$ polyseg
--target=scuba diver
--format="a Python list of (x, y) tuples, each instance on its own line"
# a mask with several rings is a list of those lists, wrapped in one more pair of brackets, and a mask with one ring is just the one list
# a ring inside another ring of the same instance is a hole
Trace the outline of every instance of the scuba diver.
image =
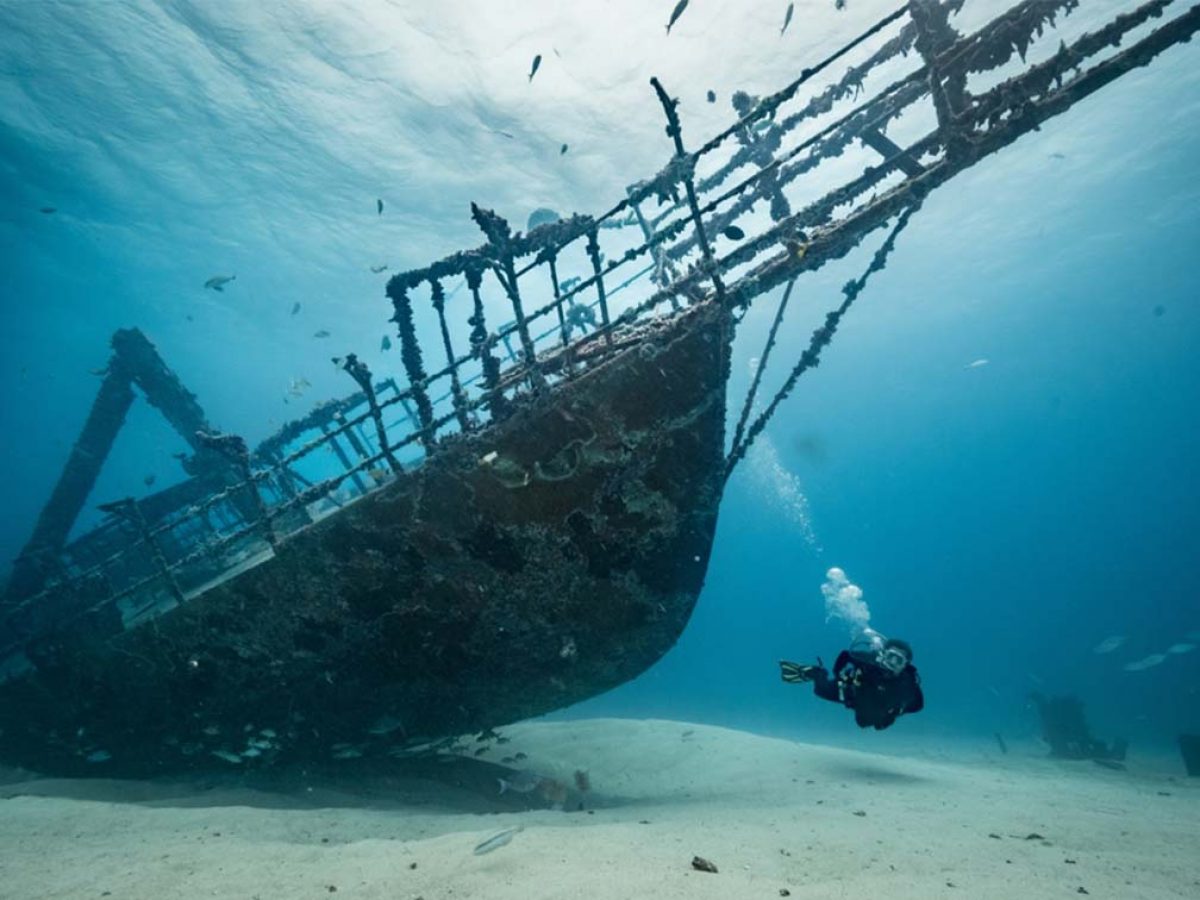
[(782, 681), (789, 683), (813, 683), (815, 694), (823, 699), (841, 703), (855, 711), (855, 720), (860, 728), (874, 727), (877, 731), (887, 728), (901, 715), (919, 712), (924, 704), (919, 675), (912, 663), (912, 648), (906, 641), (886, 638), (867, 628), (861, 637), (840, 653), (835, 662), (831, 676), (818, 657), (818, 665), (803, 665), (787, 661), (780, 661)]

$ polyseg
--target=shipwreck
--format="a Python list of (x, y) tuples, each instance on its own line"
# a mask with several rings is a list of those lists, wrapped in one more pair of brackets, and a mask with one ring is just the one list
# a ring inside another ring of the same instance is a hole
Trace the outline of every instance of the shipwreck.
[[(340, 361), (356, 390), (288, 424), (256, 446), (218, 430), (141, 331), (121, 330), (90, 415), (9, 581), (0, 609), (0, 760), (45, 771), (131, 774), (394, 755), (557, 709), (617, 686), (647, 669), (678, 639), (701, 592), (726, 479), (804, 373), (817, 365), (839, 326), (928, 193), (1140, 65), (1189, 40), (1200, 27), (1200, 6), (1152, 0), (1088, 27), (1073, 27), (1079, 0), (1025, 0), (966, 35), (955, 28), (964, 0), (913, 0), (821, 60), (798, 66), (795, 80), (771, 96), (734, 95), (735, 122), (694, 150), (687, 150), (675, 100), (657, 80), (651, 84), (664, 112), (671, 159), (602, 214), (554, 219), (518, 233), (497, 213), (475, 207), (485, 243), (391, 279), (387, 287), (404, 377), (379, 379), (353, 354)], [(68, 541), (138, 389), (189, 444), (184, 480), (161, 491), (106, 502), (101, 525)], [(861, 276), (848, 283), (772, 398), (755, 397), (798, 277), (850, 252), (877, 233), (883, 233)], [(737, 323), (756, 297), (781, 298), (749, 395), (728, 416), (726, 390)], [(502, 300), (510, 320), (488, 323), (485, 298)], [(305, 469), (316, 457), (336, 461), (336, 471)]]

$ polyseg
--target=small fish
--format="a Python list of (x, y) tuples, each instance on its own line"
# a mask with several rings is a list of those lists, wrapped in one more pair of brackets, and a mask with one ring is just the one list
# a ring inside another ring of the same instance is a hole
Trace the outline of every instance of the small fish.
[(1140, 660), (1125, 665), (1123, 670), (1132, 672), (1145, 670), (1151, 668), (1160, 664), (1167, 659), (1167, 655), (1162, 653), (1155, 653), (1147, 656)]
[(560, 292), (568, 292), (581, 282), (581, 278), (577, 276), (573, 276), (563, 280), (560, 284)]
[(706, 96), (707, 102), (711, 103), (715, 103), (717, 98), (715, 91), (711, 90), (707, 90)]
[(300, 311), (301, 307), (300, 302), (295, 302), (291, 309), (291, 315), (294, 316)]
[(1177, 643), (1169, 647), (1167, 651), (1168, 654), (1182, 654), (1190, 652), (1196, 649), (1196, 644), (1190, 643)]
[(236, 279), (236, 275), (227, 276), (217, 275), (209, 278), (204, 284), (204, 287), (218, 292), (223, 292), (225, 285)]
[(380, 347), (381, 351), (387, 351), (391, 349), (392, 345), (391, 338), (386, 335), (381, 338), (381, 345)]
[(669, 36), (671, 29), (677, 22), (688, 6), (689, 0), (679, 0), (673, 11), (666, 27), (666, 31)]
[(299, 378), (292, 378), (289, 383), (288, 394), (295, 397), (300, 397), (311, 385), (304, 377)]
[(1050, 159), (1063, 160), (1067, 157), (1063, 153), (1059, 152), (1056, 152), (1049, 154)]
[(331, 357), (331, 361), (334, 365), (339, 367), (342, 365), (343, 359), (342, 357)]
[(322, 329), (314, 333), (314, 338), (327, 338), (331, 336), (331, 334), (328, 330)]
[(370, 271), (375, 274), (382, 273), (388, 269), (388, 265), (384, 264), (380, 265), (370, 266)]
[(727, 238), (731, 240), (741, 240), (745, 238), (745, 234), (742, 229), (734, 225), (730, 225), (723, 229), (721, 233)]
[(1105, 639), (1093, 648), (1093, 653), (1101, 655), (1113, 652), (1125, 643), (1127, 637), (1119, 635), (1114, 635)]
[(41, 207), (39, 210), (40, 213), (48, 215), (56, 213), (57, 209), (54, 207), (47, 206), (45, 207)]
[(965, 365), (963, 369), (978, 369), (987, 366), (990, 361), (986, 358), (979, 358)]
[(565, 155), (568, 150), (568, 144), (563, 143), (560, 148), (560, 155)]
[(382, 199), (377, 198), (376, 205), (377, 203), (377, 215), (381, 215), (383, 211), (384, 205)]
[(110, 752), (103, 750), (96, 750), (87, 755), (86, 762), (94, 764), (106, 762), (112, 759)]
[(785, 242), (785, 245), (790, 253), (798, 260), (802, 260), (807, 252), (809, 244), (805, 241), (792, 239)]
[(515, 140), (515, 136), (507, 131), (496, 129), (491, 129), (492, 131), (505, 137), (511, 140)]
[(847, 0), (835, 0), (835, 9), (840, 11), (845, 9)]
[(194, 317), (189, 314), (185, 316), (186, 321), (190, 322), (194, 322)]
[(381, 467), (376, 466), (368, 469), (366, 474), (373, 479), (377, 484), (387, 480), (389, 474), (387, 470)]
[(530, 83), (536, 74), (541, 64), (542, 58), (541, 54), (537, 54), (533, 59), (530, 72), (528, 76), (528, 80)]
[(780, 36), (783, 36), (789, 26), (793, 16), (794, 10), (794, 2), (789, 2), (785, 15), (785, 18), (780, 32)]
[(474, 855), (483, 855), (506, 845), (509, 844), (515, 835), (523, 830), (523, 826), (516, 826), (516, 827), (504, 830), (478, 844), (473, 851)]
[(108, 369), (109, 368), (105, 367), (89, 370), (89, 374), (99, 377), (105, 377), (108, 373)]
[(1165, 314), (1166, 310), (1165, 306), (1158, 304), (1153, 308), (1152, 312), (1155, 317), (1161, 317)]
[(149, 475), (144, 476), (143, 481), (144, 485), (148, 487), (153, 485), (156, 480), (156, 475), (152, 474), (147, 474)]
[(514, 755), (514, 759), (518, 761), (523, 761), (527, 759), (527, 755), (523, 752), (518, 752)]

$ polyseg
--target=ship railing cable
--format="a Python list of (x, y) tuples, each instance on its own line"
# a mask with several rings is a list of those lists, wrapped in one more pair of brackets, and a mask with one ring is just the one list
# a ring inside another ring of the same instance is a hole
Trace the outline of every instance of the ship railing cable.
[[(913, 201), (900, 215), (897, 222), (860, 277), (847, 283), (843, 288), (844, 299), (839, 306), (827, 314), (821, 327), (814, 331), (807, 347), (777, 393), (749, 427), (740, 443), (735, 442), (727, 457), (724, 478), (728, 479), (736, 465), (745, 455), (804, 373), (819, 365), (822, 351), (830, 344), (842, 319), (863, 291), (871, 275), (883, 269), (899, 235), (907, 226), (913, 214), (921, 205), (921, 199), (913, 194)], [(768, 341), (768, 347), (774, 343), (783, 315), (778, 315), (773, 325)], [(749, 395), (746, 402), (751, 402)]]

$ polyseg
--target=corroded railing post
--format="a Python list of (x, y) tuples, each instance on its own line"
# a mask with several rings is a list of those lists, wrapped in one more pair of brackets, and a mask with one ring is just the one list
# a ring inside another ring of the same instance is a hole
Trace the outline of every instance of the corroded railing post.
[[(651, 254), (655, 262), (655, 269), (651, 280), (662, 288), (668, 286), (677, 274), (662, 245), (653, 245), (656, 235), (654, 228), (645, 217), (638, 202), (631, 200), (631, 205), (637, 222), (648, 245), (652, 245)], [(672, 293), (669, 298), (672, 308), (678, 312), (680, 306), (677, 295)], [(632, 187), (628, 193), (633, 193)]]
[[(354, 353), (349, 353), (345, 359), (342, 367), (356, 382), (362, 390), (367, 400), (371, 416), (375, 426), (380, 449), (393, 472), (398, 474), (402, 472), (402, 468), (390, 449), (388, 438), (382, 415), (373, 384), (371, 372), (365, 363), (361, 362)], [(346, 434), (350, 437), (351, 431), (347, 429)]]
[(563, 309), (563, 299), (557, 271), (557, 261), (555, 249), (551, 247), (544, 250), (542, 256), (548, 264), (555, 300), (555, 306), (563, 348), (564, 370), (569, 376), (573, 371), (573, 349), (570, 343), (570, 335)]
[(260, 495), (251, 470), (249, 452), (245, 441), (240, 436), (197, 432), (196, 437), (202, 445), (221, 454), (225, 458), (230, 461), (242, 480), (238, 486), (248, 492), (252, 505), (258, 516), (256, 524), (261, 526), (265, 538), (273, 550), (278, 550), (278, 540), (274, 530), (271, 513)]
[(499, 361), (491, 352), (492, 340), (487, 330), (480, 290), (482, 283), (482, 274), (480, 269), (472, 265), (465, 272), (467, 284), (472, 293), (473, 301), (473, 313), (467, 323), (471, 325), (470, 340), (473, 353), (480, 358), (484, 388), (489, 396), (487, 403), (493, 421), (497, 421), (505, 417), (509, 411), (508, 403), (499, 387), (499, 379), (501, 368)]
[(452, 400), (456, 417), (463, 432), (470, 431), (474, 424), (466, 408), (466, 401), (458, 373), (458, 369), (445, 316), (445, 293), (440, 281), (436, 278), (431, 280), (432, 301), (438, 316), (446, 359), (450, 369)]
[(945, 73), (938, 64), (938, 55), (954, 44), (959, 36), (948, 21), (949, 9), (935, 0), (910, 0), (909, 10), (917, 35), (915, 46), (929, 70), (928, 79), (930, 92), (947, 155), (952, 158), (961, 157), (969, 147), (968, 141), (956, 121), (956, 115), (962, 110), (965, 99), (965, 72)]
[(611, 346), (612, 338), (605, 286), (603, 280), (597, 230), (594, 225), (588, 230), (587, 251), (592, 267), (600, 309), (605, 342), (607, 346)]
[[(366, 482), (357, 471), (353, 471), (356, 465), (348, 455), (328, 425), (322, 421), (319, 427), (334, 454), (345, 470), (350, 473), (350, 478), (360, 493), (366, 493), (368, 489)], [(361, 448), (355, 448), (361, 457), (366, 455)]]
[(391, 320), (397, 325), (401, 342), (401, 355), (417, 410), (421, 428), (421, 440), (427, 451), (431, 450), (436, 442), (433, 432), (433, 411), (426, 387), (427, 377), (424, 369), (422, 352), (415, 333), (411, 301), (407, 293), (407, 286), (397, 276), (388, 283), (387, 292), (393, 303), (394, 314)]
[(546, 380), (538, 365), (536, 351), (530, 334), (519, 291), (511, 244), (511, 229), (508, 222), (491, 210), (485, 210), (472, 202), (472, 217), (484, 232), (499, 257), (498, 277), (511, 302), (524, 357), (523, 362), (527, 369), (531, 386), (535, 394), (542, 394), (547, 388)]
[[(749, 128), (740, 128), (736, 136), (738, 141), (747, 150), (751, 159), (764, 173), (756, 188), (760, 196), (769, 198), (771, 219), (776, 223), (791, 216), (791, 208), (779, 182), (778, 167), (774, 166), (775, 151), (779, 149), (782, 129), (772, 123), (762, 135), (757, 134)], [(752, 113), (757, 99), (742, 91), (737, 91), (732, 98), (732, 103), (737, 114), (744, 119)]]
[(183, 603), (185, 598), (183, 593), (174, 577), (161, 546), (156, 537), (152, 532), (136, 499), (132, 498), (125, 498), (111, 503), (98, 505), (101, 511), (116, 515), (133, 525), (149, 549), (156, 568), (176, 602)]
[(724, 306), (726, 302), (725, 288), (716, 265), (709, 240), (701, 216), (694, 181), (694, 158), (686, 153), (682, 140), (681, 126), (676, 109), (678, 101), (669, 97), (659, 80), (655, 77), (651, 81), (669, 122), (665, 132), (673, 141), (675, 149), (674, 163), (677, 168), (675, 173), (684, 185), (691, 217), (707, 270), (712, 281), (719, 302)]

